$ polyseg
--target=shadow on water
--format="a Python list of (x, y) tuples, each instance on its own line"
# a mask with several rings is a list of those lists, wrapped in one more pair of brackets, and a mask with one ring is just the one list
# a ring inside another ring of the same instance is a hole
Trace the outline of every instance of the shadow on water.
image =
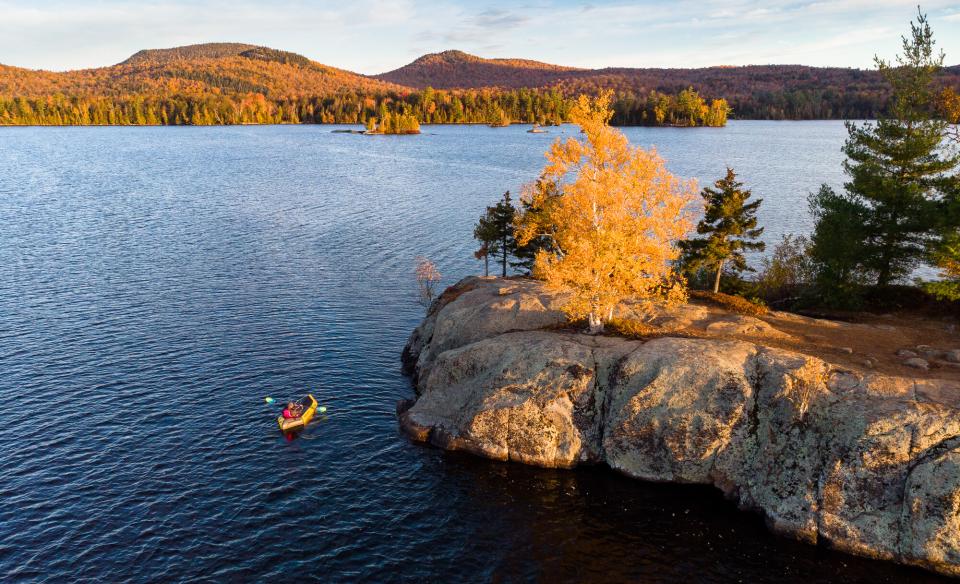
[[(771, 534), (760, 515), (740, 511), (715, 488), (699, 485), (656, 484), (627, 478), (604, 466), (567, 470), (540, 469), (516, 464), (479, 460), (464, 453), (442, 453), (443, 463), (456, 486), (464, 508), (471, 509), (475, 520), (474, 543), (481, 548), (488, 545), (501, 551), (494, 561), (481, 569), (486, 579), (497, 582), (530, 581), (557, 582), (806, 582), (941, 582), (945, 579), (926, 571), (852, 556), (819, 546), (812, 546)], [(449, 496), (450, 484), (442, 484), (436, 496)]]
[(326, 424), (329, 420), (329, 415), (319, 415), (312, 420), (306, 426), (301, 429), (291, 431), (283, 432), (284, 439), (288, 442), (292, 442), (298, 440), (310, 441), (323, 439), (322, 432), (322, 426)]

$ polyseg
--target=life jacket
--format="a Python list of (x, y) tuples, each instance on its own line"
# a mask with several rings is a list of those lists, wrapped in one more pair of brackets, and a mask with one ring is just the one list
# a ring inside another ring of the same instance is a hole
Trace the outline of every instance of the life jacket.
[(293, 414), (290, 410), (285, 408), (282, 413), (283, 417), (286, 419), (291, 419), (297, 417), (293, 415)]

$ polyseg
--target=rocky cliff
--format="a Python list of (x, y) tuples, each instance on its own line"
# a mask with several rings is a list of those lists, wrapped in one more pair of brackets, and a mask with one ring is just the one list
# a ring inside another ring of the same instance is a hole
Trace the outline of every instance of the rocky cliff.
[(762, 512), (775, 532), (866, 556), (922, 566), (947, 574), (960, 576), (960, 382), (930, 378), (920, 379), (865, 373), (831, 364), (819, 358), (736, 338), (735, 332), (768, 325), (732, 315), (708, 315), (705, 307), (691, 306), (653, 316), (653, 321), (675, 331), (710, 316), (706, 329), (731, 334), (704, 338), (664, 336), (644, 341), (580, 334), (565, 327), (559, 298), (532, 281), (468, 278), (447, 291), (412, 335), (403, 353), (404, 369), (413, 376), (418, 398), (397, 405), (401, 428), (414, 439), (495, 459), (551, 467), (601, 463), (642, 480), (713, 484), (745, 509)]

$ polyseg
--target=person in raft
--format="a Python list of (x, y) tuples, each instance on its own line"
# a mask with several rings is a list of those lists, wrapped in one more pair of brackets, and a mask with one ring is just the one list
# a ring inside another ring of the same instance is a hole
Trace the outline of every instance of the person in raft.
[(290, 419), (300, 417), (303, 408), (298, 404), (294, 402), (288, 402), (287, 407), (283, 410), (282, 414), (285, 419)]

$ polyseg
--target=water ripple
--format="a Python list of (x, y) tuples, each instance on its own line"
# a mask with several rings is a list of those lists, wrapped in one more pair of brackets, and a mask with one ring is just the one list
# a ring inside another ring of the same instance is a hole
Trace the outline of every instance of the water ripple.
[[(469, 238), (476, 216), (501, 193), (535, 177), (550, 137), (528, 135), (523, 128), (437, 127), (419, 138), (379, 139), (329, 133), (328, 127), (240, 127), (228, 128), (0, 128), (0, 401), (0, 577), (9, 582), (254, 581), (301, 579), (350, 582), (603, 581), (805, 582), (933, 580), (930, 575), (847, 557), (771, 537), (758, 518), (742, 515), (710, 489), (646, 485), (597, 469), (562, 473), (495, 463), (416, 446), (398, 436), (393, 402), (411, 394), (397, 357), (407, 335), (421, 317), (411, 276), (415, 256), (423, 254), (437, 262), (447, 284), (479, 270)], [(656, 142), (679, 174), (712, 179), (730, 162), (766, 201), (760, 213), (769, 237), (809, 226), (794, 210), (820, 181), (839, 183), (840, 123), (789, 124), (735, 123), (722, 131), (628, 130), (635, 143)], [(281, 399), (311, 391), (330, 410), (294, 441), (278, 433), (266, 395)]]

